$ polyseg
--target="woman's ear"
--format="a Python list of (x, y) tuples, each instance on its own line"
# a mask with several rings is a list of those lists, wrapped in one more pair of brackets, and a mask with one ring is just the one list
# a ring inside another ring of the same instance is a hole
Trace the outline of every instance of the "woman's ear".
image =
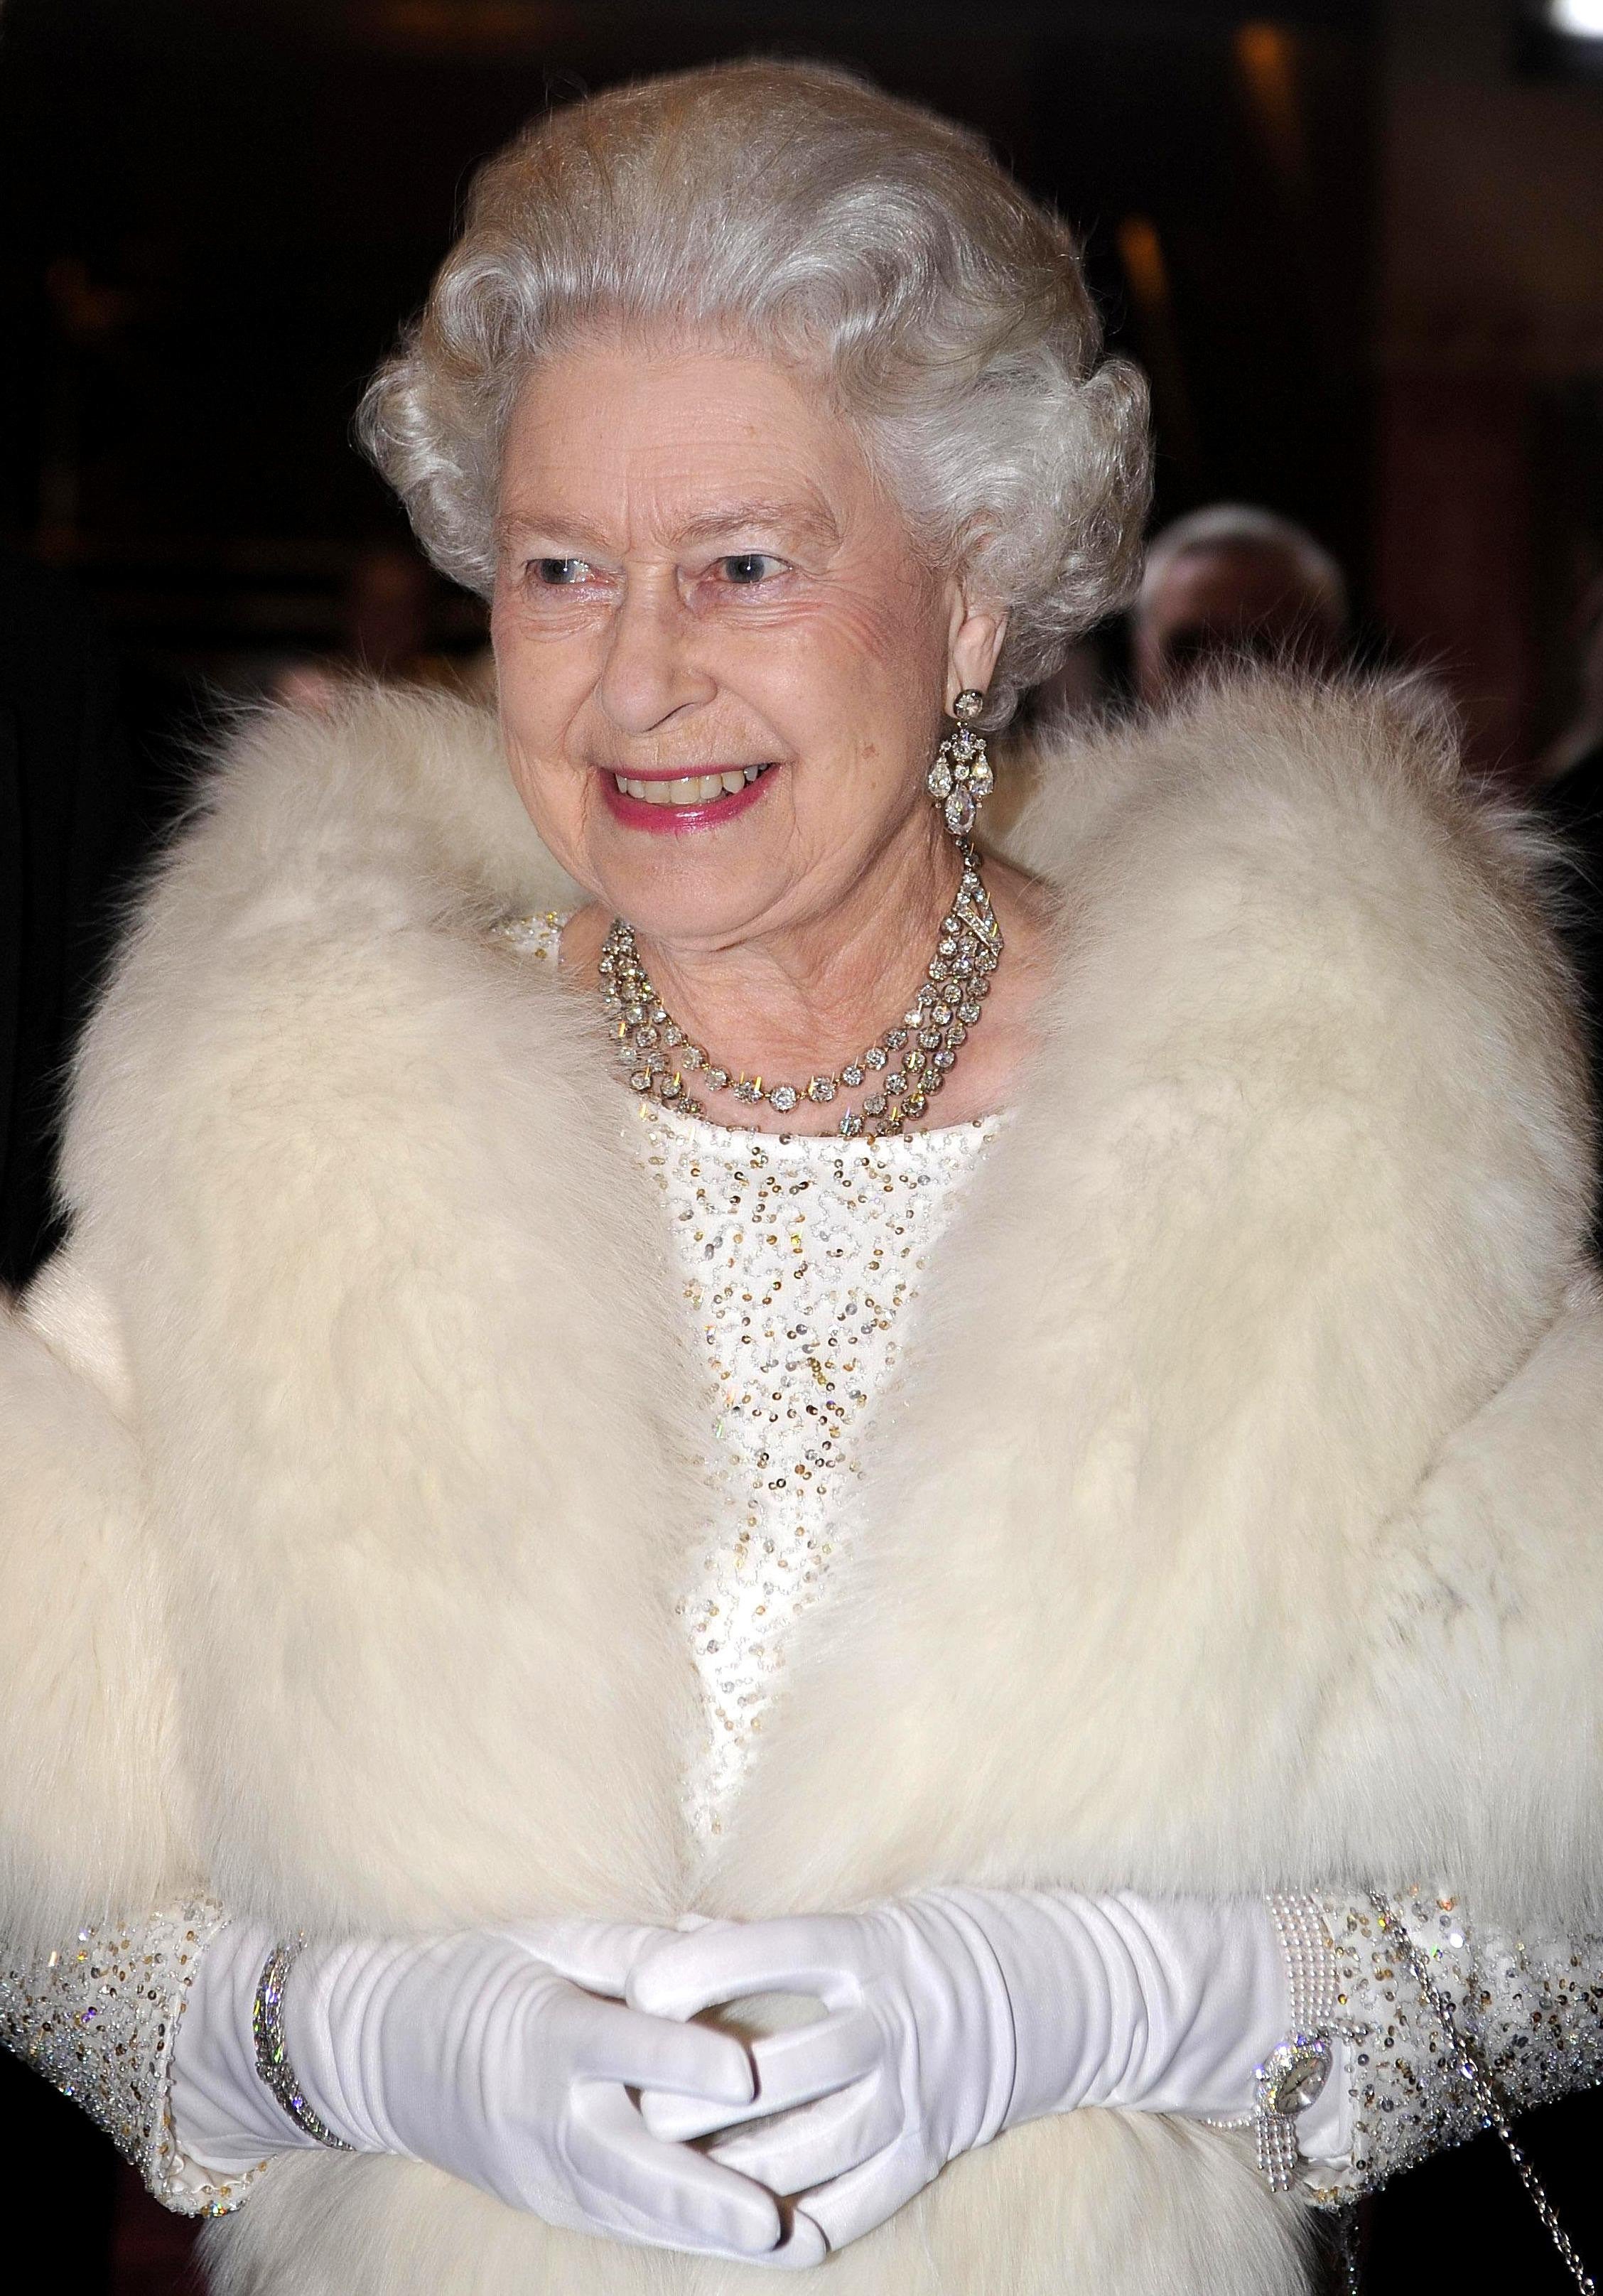
[(954, 592), (949, 637), (949, 690), (946, 697), (948, 709), (956, 693), (968, 688), (985, 693), (989, 687), (1006, 633), (1008, 616), (1006, 609), (990, 601), (970, 601), (960, 592)]

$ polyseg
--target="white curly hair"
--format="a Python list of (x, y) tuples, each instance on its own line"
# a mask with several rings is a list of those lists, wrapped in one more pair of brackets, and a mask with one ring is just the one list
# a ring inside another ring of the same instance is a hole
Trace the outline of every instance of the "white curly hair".
[(1021, 690), (1051, 673), (1073, 637), (1128, 599), (1136, 578), (1150, 472), (1145, 383), (1129, 362), (1101, 358), (1101, 332), (1067, 227), (1027, 196), (970, 132), (829, 66), (752, 61), (618, 87), (542, 117), (479, 171), (462, 233), (438, 274), (425, 308), (366, 391), (357, 422), (364, 447), (402, 498), (424, 550), (447, 576), (487, 595), (495, 578), (494, 525), (502, 439), (530, 365), (602, 323), (735, 340), (818, 372), (933, 564), (962, 570), (974, 594), (1003, 603), (1010, 617), (986, 721), (1003, 723)]

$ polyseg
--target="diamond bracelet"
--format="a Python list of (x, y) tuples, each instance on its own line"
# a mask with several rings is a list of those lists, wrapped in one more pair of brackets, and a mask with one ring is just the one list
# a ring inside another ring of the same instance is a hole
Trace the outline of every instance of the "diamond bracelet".
[(356, 2149), (329, 2128), (305, 2098), (288, 2054), (282, 2026), (282, 1994), (286, 1981), (307, 1941), (303, 1932), (292, 1942), (275, 1945), (262, 1972), (253, 2003), (251, 2022), (257, 2073), (296, 2128), (321, 2146), (351, 2152)]

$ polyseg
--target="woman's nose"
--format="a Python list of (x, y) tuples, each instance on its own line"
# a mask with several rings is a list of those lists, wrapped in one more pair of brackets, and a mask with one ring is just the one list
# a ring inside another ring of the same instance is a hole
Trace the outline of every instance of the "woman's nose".
[(713, 698), (717, 683), (698, 661), (695, 649), (696, 626), (678, 592), (677, 582), (671, 575), (630, 580), (614, 617), (595, 698), (617, 730), (632, 734), (648, 734), (680, 709)]

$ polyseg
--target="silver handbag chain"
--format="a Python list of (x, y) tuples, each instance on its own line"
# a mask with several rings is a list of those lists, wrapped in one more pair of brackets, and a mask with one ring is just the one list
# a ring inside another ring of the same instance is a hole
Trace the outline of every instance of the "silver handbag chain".
[[(1496, 2132), (1557, 2251), (1583, 2296), (1597, 2296), (1596, 2284), (1558, 2217), (1539, 2177), (1512, 2132), (1506, 2109), (1497, 2089), (1460, 2028), (1454, 2007), (1434, 1978), (1424, 1953), (1411, 1935), (1402, 1917), (1381, 1894), (1371, 1891), (1369, 1896), (1383, 1930), (1391, 1939), (1447, 2040), (1452, 2064), (1470, 2089), (1484, 2125)], [(1356, 2243), (1349, 2236), (1343, 2243), (1349, 2296), (1359, 2296)]]

